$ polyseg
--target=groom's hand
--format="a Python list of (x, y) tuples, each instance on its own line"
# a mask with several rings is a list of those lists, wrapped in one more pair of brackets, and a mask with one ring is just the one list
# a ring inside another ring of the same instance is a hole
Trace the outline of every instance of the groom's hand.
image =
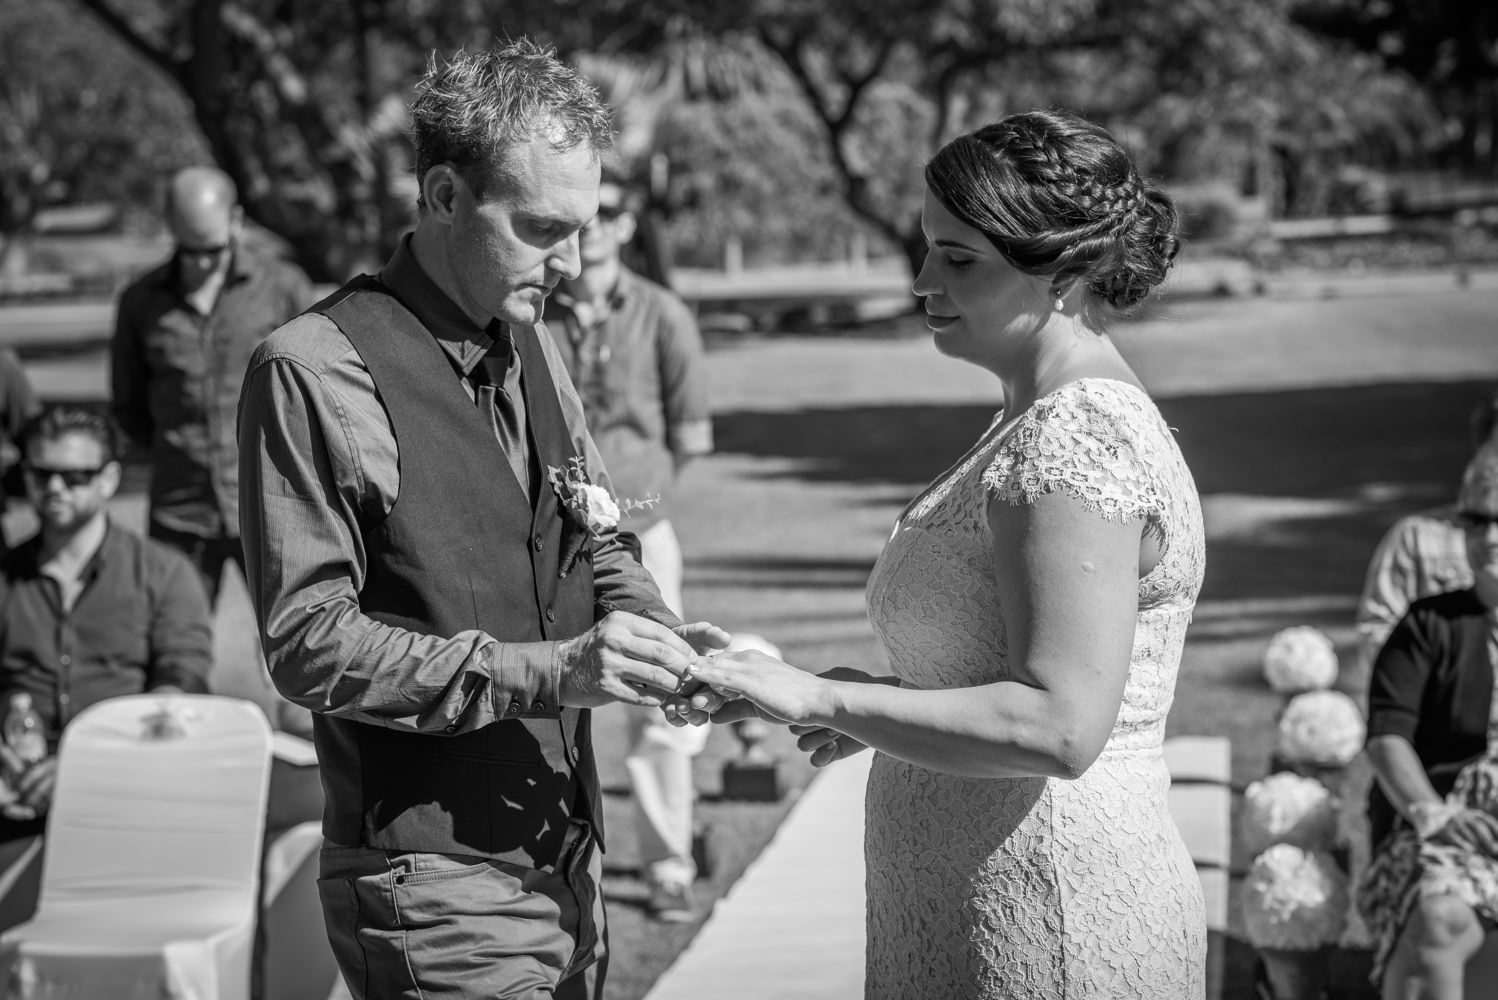
[[(709, 721), (712, 712), (722, 705), (722, 697), (703, 684), (689, 678), (661, 705), (667, 721), (674, 726), (701, 725)], [(708, 622), (696, 622), (682, 625), (672, 630), (680, 637), (689, 642), (699, 654), (710, 655), (727, 647), (731, 640), (730, 633)]]
[(657, 707), (677, 689), (681, 674), (697, 654), (690, 643), (665, 626), (629, 612), (614, 611), (577, 637), (562, 642), (558, 648), (561, 661), (560, 700), (564, 706), (591, 708), (615, 702)]

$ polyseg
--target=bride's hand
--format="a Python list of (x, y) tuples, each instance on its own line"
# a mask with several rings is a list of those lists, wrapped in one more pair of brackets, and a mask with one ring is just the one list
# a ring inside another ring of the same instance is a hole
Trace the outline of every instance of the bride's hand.
[(847, 735), (825, 727), (793, 725), (788, 728), (797, 738), (797, 748), (808, 753), (810, 763), (815, 767), (822, 767), (835, 761), (845, 759), (867, 749), (867, 745)]
[[(763, 717), (786, 723), (818, 725), (831, 718), (835, 710), (835, 682), (804, 671), (757, 650), (745, 650), (733, 653), (722, 653), (699, 661), (694, 676), (725, 696), (750, 701)], [(730, 703), (712, 715), (715, 723), (747, 717), (747, 708)]]
[[(848, 758), (868, 748), (867, 744), (863, 743), (852, 737), (829, 728), (819, 726), (791, 725), (790, 730), (797, 738), (797, 747), (808, 754), (813, 767), (822, 767), (835, 761)], [(880, 683), (898, 687), (898, 678), (887, 676), (876, 676), (853, 668), (835, 667), (818, 676), (829, 680), (864, 683)]]

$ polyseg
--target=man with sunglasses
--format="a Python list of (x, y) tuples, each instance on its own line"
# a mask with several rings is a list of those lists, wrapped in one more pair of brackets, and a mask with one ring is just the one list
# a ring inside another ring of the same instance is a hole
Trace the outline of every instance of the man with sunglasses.
[[(620, 527), (639, 538), (642, 565), (651, 573), (667, 606), (682, 618), (683, 556), (665, 504), (677, 474), (690, 459), (712, 451), (712, 430), (703, 343), (690, 309), (675, 293), (631, 271), (622, 256), (637, 232), (630, 191), (623, 179), (607, 169), (601, 181), (598, 212), (579, 234), (580, 272), (563, 280), (544, 306), (545, 321), (581, 397), (589, 429), (620, 497), (656, 501), (629, 514)], [(697, 914), (691, 886), (697, 873), (692, 854), (694, 788), (692, 759), (705, 747), (708, 727), (673, 727), (658, 710), (625, 705), (630, 744), (626, 764), (632, 787), (641, 865), (650, 888), (648, 911), (662, 922), (688, 922)]]
[(219, 169), (192, 166), (175, 174), (168, 185), (165, 216), (176, 246), (172, 258), (131, 284), (120, 297), (112, 346), (112, 414), (124, 433), (150, 451), (153, 471), (150, 493), (149, 535), (184, 552), (196, 567), (211, 603), (216, 602), (225, 562), (245, 565), (238, 521), (238, 463), (236, 415), (241, 384), (251, 352), (269, 333), (315, 299), (308, 277), (293, 265), (254, 252), (242, 243), (243, 215), (232, 180)]
[[(16, 692), (28, 692), (46, 730), (50, 756), (28, 767), (0, 744), (0, 764), (16, 799), (0, 808), (0, 871), (4, 871), (44, 827), (52, 799), (61, 731), (83, 710), (106, 699), (152, 691), (207, 692), (212, 653), (210, 610), (195, 569), (179, 551), (117, 526), (105, 511), (121, 480), (118, 432), (106, 415), (77, 406), (55, 406), (26, 423), (18, 436), (26, 494), (39, 519), (39, 532), (0, 560), (0, 707)], [(317, 770), (278, 759), (272, 765), (266, 817), (265, 843), (299, 823), (321, 815), (322, 801)], [(251, 997), (263, 995), (264, 929), (257, 926)], [(34, 903), (11, 895), (3, 911), (12, 918), (24, 917)]]
[[(28, 499), (38, 518), (39, 530), (0, 560), (0, 704), (19, 691), (29, 693), (47, 731), (49, 749), (55, 752), (62, 729), (81, 711), (104, 699), (150, 691), (205, 692), (212, 655), (208, 607), (193, 568), (180, 553), (118, 527), (108, 516), (105, 507), (121, 485), (117, 435), (105, 415), (79, 407), (57, 405), (29, 421), (20, 433), (21, 465)], [(42, 832), (55, 781), (55, 756), (26, 768), (0, 748), (15, 801), (0, 808), (0, 842)]]

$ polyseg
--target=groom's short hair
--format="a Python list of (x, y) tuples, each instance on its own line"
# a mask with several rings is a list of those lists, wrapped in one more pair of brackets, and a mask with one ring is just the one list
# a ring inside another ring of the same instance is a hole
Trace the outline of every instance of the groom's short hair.
[(442, 163), (451, 165), (480, 201), (503, 163), (510, 147), (543, 135), (560, 151), (585, 143), (599, 154), (613, 146), (612, 114), (594, 86), (577, 70), (558, 61), (554, 50), (521, 37), (500, 47), (473, 52), (461, 50), (445, 60), (433, 52), (410, 109), (419, 207), (425, 209), (422, 185), (428, 170)]

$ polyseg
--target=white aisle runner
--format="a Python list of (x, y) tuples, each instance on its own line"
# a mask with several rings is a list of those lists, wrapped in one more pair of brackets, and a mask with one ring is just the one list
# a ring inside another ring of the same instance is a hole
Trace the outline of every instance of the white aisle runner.
[(827, 768), (813, 780), (765, 849), (718, 904), (698, 934), (647, 995), (645, 1000), (824, 1000), (856, 1000), (863, 995), (864, 955), (864, 898), (863, 823), (864, 789), (873, 753), (866, 752)]

